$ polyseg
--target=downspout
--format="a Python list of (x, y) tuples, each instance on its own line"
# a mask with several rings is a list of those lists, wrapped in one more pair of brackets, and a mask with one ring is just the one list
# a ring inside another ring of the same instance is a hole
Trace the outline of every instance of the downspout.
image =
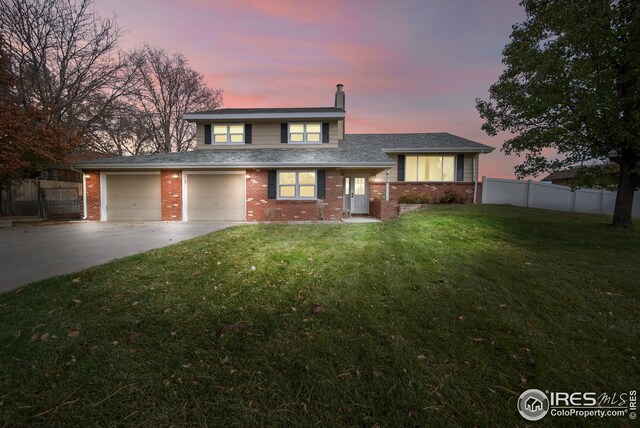
[(389, 172), (389, 168), (386, 169), (385, 180), (385, 185), (386, 193), (385, 200), (388, 201), (389, 201), (389, 178), (390, 174)]
[(475, 205), (477, 202), (477, 190), (478, 186), (477, 173), (477, 162), (479, 155), (475, 155), (472, 159), (473, 159), (472, 163), (473, 167), (472, 169), (474, 185), (473, 202)]
[(82, 220), (87, 220), (88, 215), (87, 210), (87, 206), (86, 185), (86, 174), (82, 171), (78, 170), (71, 166), (68, 166), (71, 170), (82, 174), (82, 178), (83, 200), (83, 215)]

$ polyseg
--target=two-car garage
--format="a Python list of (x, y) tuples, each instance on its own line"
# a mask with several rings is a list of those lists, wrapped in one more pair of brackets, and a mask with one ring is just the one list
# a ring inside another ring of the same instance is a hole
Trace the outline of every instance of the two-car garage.
[[(245, 171), (193, 171), (182, 173), (181, 192), (175, 196), (182, 198), (182, 219), (190, 221), (222, 221), (226, 222), (245, 221)], [(102, 178), (101, 198), (102, 202), (102, 219), (112, 221), (162, 221), (162, 185), (160, 172), (148, 172), (146, 173), (105, 173)]]

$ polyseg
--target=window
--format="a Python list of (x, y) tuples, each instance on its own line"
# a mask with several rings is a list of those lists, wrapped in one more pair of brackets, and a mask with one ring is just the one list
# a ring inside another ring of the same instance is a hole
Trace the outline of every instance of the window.
[(289, 123), (289, 143), (297, 144), (308, 143), (321, 143), (322, 139), (321, 130), (323, 126), (319, 123)]
[(405, 181), (455, 181), (455, 157), (451, 155), (437, 155), (435, 156), (406, 156)]
[(316, 194), (317, 176), (316, 171), (278, 171), (278, 199), (316, 199)]
[(213, 143), (216, 144), (224, 143), (231, 144), (244, 144), (244, 124), (236, 124), (232, 125), (213, 125)]

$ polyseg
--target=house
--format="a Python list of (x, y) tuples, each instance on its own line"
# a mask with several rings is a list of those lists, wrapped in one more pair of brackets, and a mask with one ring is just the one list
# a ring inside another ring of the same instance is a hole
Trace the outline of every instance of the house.
[(105, 158), (80, 161), (73, 165), (85, 173), (87, 220), (240, 221), (254, 222), (267, 221), (340, 220), (345, 214), (364, 215), (387, 218), (397, 213), (397, 198), (408, 193), (428, 193), (437, 197), (447, 190), (459, 192), (471, 203), (476, 197), (479, 154), (491, 152), (494, 148), (446, 133), (402, 134), (345, 134), (346, 113), (344, 85), (337, 85), (334, 106), (311, 108), (227, 108), (186, 114), (185, 119), (197, 125), (197, 150), (186, 152)]
[[(618, 182), (619, 170), (619, 166), (612, 162), (603, 164), (588, 166), (581, 171), (583, 175), (582, 185), (586, 184), (592, 187), (607, 187), (602, 184), (610, 185), (614, 185)], [(541, 179), (542, 182), (549, 182), (554, 185), (571, 186), (573, 185), (579, 173), (577, 169), (564, 170), (556, 171)]]

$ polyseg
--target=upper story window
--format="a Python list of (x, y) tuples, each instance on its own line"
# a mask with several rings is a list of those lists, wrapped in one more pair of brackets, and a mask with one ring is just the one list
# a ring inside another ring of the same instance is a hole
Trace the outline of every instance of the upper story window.
[(406, 156), (405, 171), (405, 181), (455, 181), (455, 156), (451, 155), (421, 155), (419, 156)]
[(277, 178), (278, 199), (315, 199), (317, 194), (317, 175), (316, 171), (278, 171)]
[(231, 125), (212, 125), (213, 141), (214, 144), (245, 144), (245, 137), (244, 132), (245, 128), (244, 124), (235, 124)]
[(322, 123), (289, 123), (289, 143), (295, 144), (310, 143), (322, 143)]

